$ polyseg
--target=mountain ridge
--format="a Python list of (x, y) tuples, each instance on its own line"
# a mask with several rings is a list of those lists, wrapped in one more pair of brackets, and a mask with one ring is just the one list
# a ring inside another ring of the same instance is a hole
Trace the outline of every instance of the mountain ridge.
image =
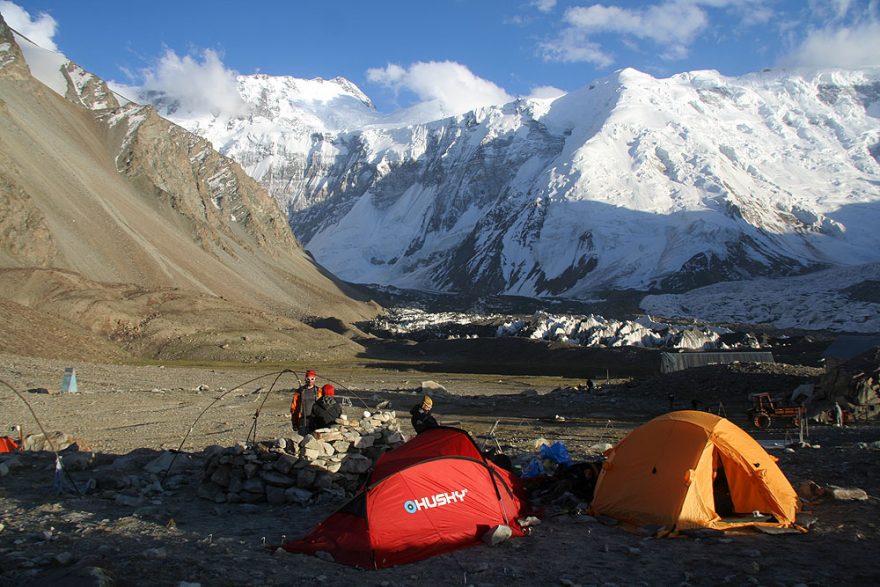
[[(880, 123), (880, 71), (761, 72), (733, 79), (708, 70), (687, 72), (663, 79), (627, 68), (554, 100), (520, 100), (420, 124), (361, 111), (349, 123), (297, 128), (279, 125), (266, 135), (240, 118), (224, 121), (235, 131), (211, 139), (265, 185), (286, 212), (297, 235), (320, 262), (349, 281), (473, 294), (556, 295), (579, 297), (608, 288), (678, 291), (726, 280), (797, 274), (831, 266), (876, 262), (880, 243), (869, 226), (880, 218), (874, 206), (880, 199)], [(252, 149), (236, 136), (255, 136), (262, 146)], [(260, 79), (240, 75), (239, 86), (259, 86)]]
[(11, 31), (0, 21), (0, 177), (0, 245), (0, 291), (13, 302), (72, 322), (110, 339), (137, 356), (255, 360), (318, 355), (320, 349), (337, 348), (327, 356), (358, 353), (363, 347), (347, 338), (304, 324), (330, 314), (344, 321), (358, 321), (379, 311), (359, 292), (328, 274), (299, 245), (274, 201), (238, 164), (214, 151), (209, 142), (158, 116), (153, 106), (119, 105), (103, 82), (72, 63), (49, 54), (45, 65), (60, 81), (50, 87), (33, 78)]

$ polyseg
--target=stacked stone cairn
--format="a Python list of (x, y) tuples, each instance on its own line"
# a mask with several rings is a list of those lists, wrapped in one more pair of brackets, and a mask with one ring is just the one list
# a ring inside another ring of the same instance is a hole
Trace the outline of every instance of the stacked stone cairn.
[(404, 443), (406, 439), (401, 433), (396, 414), (392, 411), (377, 411), (373, 413), (365, 412), (362, 420), (349, 419), (345, 416), (337, 420), (335, 427), (319, 429), (304, 436), (294, 433), (290, 437), (258, 442), (252, 446), (242, 443), (218, 450), (208, 459), (198, 493), (200, 497), (220, 503), (255, 503), (266, 502), (277, 505), (288, 503), (304, 504), (326, 500), (341, 500), (354, 494), (363, 484), (368, 474), (381, 454)]

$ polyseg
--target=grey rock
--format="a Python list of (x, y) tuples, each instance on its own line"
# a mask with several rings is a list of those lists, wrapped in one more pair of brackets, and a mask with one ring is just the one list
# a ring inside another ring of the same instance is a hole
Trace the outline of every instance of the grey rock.
[(70, 564), (73, 559), (73, 555), (69, 552), (65, 551), (57, 554), (54, 558), (54, 562), (61, 566), (66, 566)]
[(273, 467), (280, 472), (284, 474), (288, 474), (292, 468), (296, 465), (298, 460), (296, 457), (286, 454), (281, 454), (278, 459), (274, 462)]
[(264, 492), (265, 486), (263, 480), (257, 477), (246, 479), (243, 484), (243, 489), (246, 493), (261, 494)]
[(230, 477), (231, 465), (219, 465), (214, 471), (210, 478), (210, 480), (219, 485), (223, 487), (228, 487), (230, 483)]
[(89, 468), (95, 463), (95, 453), (83, 451), (84, 452), (75, 451), (73, 452), (64, 452), (61, 457), (63, 466), (70, 471), (81, 471)]
[(512, 536), (512, 532), (511, 528), (505, 525), (498, 525), (491, 529), (482, 536), (483, 541), (491, 546), (495, 546), (510, 539)]
[(166, 451), (144, 466), (144, 470), (151, 473), (158, 474), (163, 473), (173, 466), (173, 469), (184, 468), (189, 464), (190, 458), (188, 455)]
[(141, 554), (145, 559), (152, 560), (164, 560), (168, 558), (167, 550), (163, 547), (156, 548), (152, 548), (144, 550)]
[(322, 560), (329, 562), (335, 562), (335, 560), (331, 553), (324, 551), (317, 551), (315, 554), (316, 557)]
[(137, 497), (124, 494), (120, 493), (117, 493), (114, 498), (114, 501), (118, 504), (130, 507), (136, 507), (140, 506), (144, 504), (144, 499), (141, 497)]
[(343, 472), (354, 473), (365, 473), (373, 466), (373, 462), (368, 458), (362, 455), (355, 454), (351, 454), (344, 461), (340, 470)]
[(333, 448), (336, 453), (347, 453), (350, 447), (351, 447), (351, 443), (341, 439), (333, 442), (332, 445)]
[(269, 504), (276, 505), (281, 505), (286, 503), (286, 490), (282, 487), (268, 485), (266, 488), (266, 499)]
[(422, 382), (420, 387), (421, 393), (426, 394), (432, 396), (437, 396), (450, 395), (446, 388), (442, 385), (432, 380)]
[(332, 479), (328, 474), (321, 473), (316, 476), (314, 487), (317, 489), (326, 490), (331, 488), (333, 483)]
[(373, 434), (368, 434), (366, 435), (362, 435), (354, 444), (355, 448), (361, 449), (368, 448), (373, 446), (376, 438)]
[(826, 495), (829, 495), (832, 499), (840, 501), (855, 501), (853, 500), (863, 501), (868, 500), (868, 496), (864, 489), (856, 488), (846, 488), (830, 485), (826, 489)]
[(280, 487), (289, 487), (294, 485), (295, 481), (286, 475), (272, 471), (266, 472), (264, 471), (261, 475), (262, 479), (268, 484)]
[(301, 469), (297, 472), (297, 479), (296, 484), (298, 487), (302, 487), (306, 488), (310, 487), (314, 484), (317, 472), (311, 468), (307, 468)]
[(197, 491), (197, 495), (201, 498), (218, 503), (226, 501), (224, 488), (212, 482), (207, 482), (200, 485)]
[(312, 499), (312, 492), (298, 487), (292, 487), (285, 490), (284, 494), (285, 498), (288, 503), (295, 503), (304, 504)]

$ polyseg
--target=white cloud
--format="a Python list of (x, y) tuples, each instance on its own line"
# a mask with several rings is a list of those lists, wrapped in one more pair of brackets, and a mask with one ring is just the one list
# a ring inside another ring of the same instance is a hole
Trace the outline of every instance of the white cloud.
[(553, 10), (557, 4), (557, 0), (532, 0), (531, 5), (541, 12), (549, 12)]
[(54, 51), (59, 51), (54, 41), (58, 25), (52, 16), (44, 12), (39, 13), (36, 18), (32, 18), (29, 12), (16, 4), (7, 0), (0, 0), (0, 12), (9, 27), (14, 29), (41, 47)]
[(564, 95), (568, 92), (554, 86), (539, 86), (532, 89), (527, 98), (542, 99), (554, 99)]
[(856, 68), (880, 66), (880, 53), (877, 49), (880, 36), (880, 21), (871, 21), (863, 24), (845, 27), (810, 30), (799, 46), (779, 60), (779, 65), (791, 67), (827, 67)]
[(815, 16), (824, 20), (840, 21), (844, 19), (850, 11), (853, 6), (852, 0), (809, 0), (808, 4), (810, 12)]
[[(598, 4), (582, 7), (572, 7), (565, 12), (564, 21), (569, 27), (559, 39), (563, 48), (561, 55), (567, 55), (569, 60), (589, 61), (601, 66), (610, 65), (611, 59), (590, 36), (596, 34), (619, 34), (655, 42), (664, 46), (664, 56), (673, 60), (687, 56), (687, 47), (708, 24), (708, 17), (700, 7), (690, 0), (669, 0), (659, 4), (640, 9), (628, 9)], [(552, 57), (553, 52), (544, 50), (545, 57)]]
[(614, 61), (611, 55), (603, 51), (598, 43), (590, 41), (587, 34), (573, 27), (562, 31), (559, 37), (551, 41), (540, 43), (539, 50), (543, 58), (548, 61), (570, 62), (589, 62), (602, 67), (610, 66)]
[(164, 94), (169, 99), (179, 102), (181, 112), (189, 112), (197, 115), (209, 113), (217, 116), (224, 115), (231, 116), (243, 113), (246, 107), (237, 89), (237, 72), (226, 68), (217, 52), (206, 48), (199, 56), (178, 56), (173, 50), (167, 50), (155, 66), (139, 72), (143, 77), (143, 84), (137, 88), (120, 86), (122, 93), (134, 91), (141, 95), (150, 92)]
[(434, 103), (447, 115), (459, 114), (483, 106), (504, 104), (514, 99), (504, 89), (489, 81), (476, 76), (465, 66), (455, 62), (446, 61), (442, 62), (417, 62), (406, 68), (391, 63), (384, 68), (372, 68), (367, 71), (367, 80), (391, 88), (396, 92), (406, 90), (416, 95), (420, 101)]
[(633, 39), (650, 42), (661, 48), (660, 55), (663, 59), (674, 60), (686, 58), (692, 43), (710, 27), (710, 18), (705, 8), (722, 9), (737, 13), (741, 23), (748, 25), (766, 22), (773, 13), (761, 5), (763, 0), (664, 0), (655, 4), (634, 9), (598, 4), (572, 7), (566, 10), (563, 18), (564, 28), (555, 39), (539, 44), (539, 50), (545, 59), (551, 61), (585, 61), (604, 67), (614, 62), (613, 58), (596, 38), (600, 35), (617, 35), (624, 44)]

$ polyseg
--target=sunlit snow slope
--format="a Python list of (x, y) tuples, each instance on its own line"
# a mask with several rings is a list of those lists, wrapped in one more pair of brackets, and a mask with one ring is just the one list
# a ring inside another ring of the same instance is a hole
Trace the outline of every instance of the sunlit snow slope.
[(288, 212), (296, 234), (323, 265), (347, 280), (446, 291), (578, 296), (603, 287), (681, 290), (725, 280), (794, 274), (813, 268), (880, 261), (880, 118), (880, 71), (768, 72), (732, 79), (710, 71), (686, 73), (661, 80), (628, 68), (554, 101), (526, 100), (424, 123), (425, 111), (379, 115), (366, 97), (348, 81), (241, 76), (238, 83), (249, 115), (190, 115), (165, 107), (167, 116), (209, 138), (266, 186)]

